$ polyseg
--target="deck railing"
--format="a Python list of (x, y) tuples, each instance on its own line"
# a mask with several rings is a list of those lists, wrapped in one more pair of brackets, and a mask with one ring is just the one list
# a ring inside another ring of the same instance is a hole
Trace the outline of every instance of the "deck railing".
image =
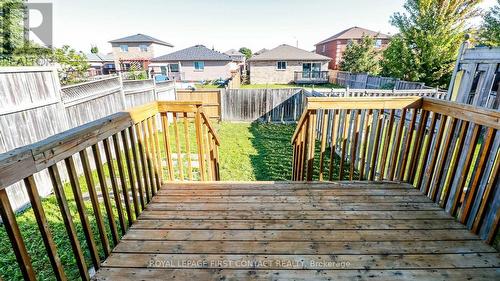
[(500, 112), (457, 103), (422, 97), (380, 97), (375, 98), (363, 97), (359, 98), (308, 98), (307, 106), (300, 119), (292, 139), (293, 151), (293, 164), (292, 181), (329, 180), (393, 180), (411, 183), (475, 233), (480, 233), (482, 238), (491, 243), (497, 233), (500, 216), (500, 189), (498, 181), (499, 168), (500, 124)]
[[(55, 195), (81, 278), (86, 281), (90, 278), (81, 243), (78, 238), (65, 192), (63, 179), (68, 178), (93, 266), (95, 270), (100, 268), (102, 253), (105, 259), (114, 247), (164, 183), (169, 180), (219, 180), (218, 146), (220, 142), (203, 109), (200, 102), (155, 102), (106, 117), (53, 136), (45, 140), (0, 155), (0, 214), (24, 279), (29, 280), (36, 280), (35, 271), (19, 228), (5, 188), (19, 181), (24, 182), (46, 251), (57, 280), (67, 280), (51, 233), (33, 174), (45, 170), (49, 172)], [(95, 219), (99, 235), (95, 238), (90, 224), (89, 216)], [(87, 193), (92, 206), (91, 214), (85, 207), (85, 193)], [(183, 127), (183, 137), (178, 133), (181, 126)], [(102, 249), (101, 257), (98, 251), (98, 243)], [(191, 145), (191, 138), (196, 140), (196, 145)], [(101, 213), (101, 202), (105, 211), (105, 215)], [(179, 157), (172, 161), (174, 152)], [(83, 175), (80, 180), (79, 170), (83, 170)], [(114, 213), (119, 217), (116, 224)], [(191, 153), (198, 155), (194, 160)], [(93, 172), (98, 175), (95, 179)], [(105, 227), (105, 220), (109, 226)]]

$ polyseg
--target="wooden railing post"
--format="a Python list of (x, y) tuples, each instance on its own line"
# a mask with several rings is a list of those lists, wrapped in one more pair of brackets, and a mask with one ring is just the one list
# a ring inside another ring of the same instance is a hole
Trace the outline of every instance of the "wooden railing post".
[(316, 137), (316, 119), (317, 115), (316, 111), (311, 111), (309, 118), (307, 145), (308, 150), (307, 159), (307, 181), (312, 181), (313, 177), (314, 165), (315, 143)]
[(201, 114), (200, 109), (198, 109), (195, 114), (195, 119), (196, 139), (198, 151), (198, 158), (200, 174), (202, 181), (205, 181), (207, 177), (206, 174), (205, 163), (203, 147), (202, 129), (202, 125)]

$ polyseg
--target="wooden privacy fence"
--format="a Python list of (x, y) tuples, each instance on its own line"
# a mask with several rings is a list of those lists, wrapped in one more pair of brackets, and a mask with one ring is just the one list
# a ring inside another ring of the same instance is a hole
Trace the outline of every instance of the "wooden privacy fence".
[(203, 105), (208, 116), (211, 118), (219, 120), (221, 119), (221, 92), (224, 89), (203, 89), (194, 91), (188, 90), (176, 90), (176, 100), (181, 101), (202, 101)]
[[(479, 233), (481, 237), (491, 243), (497, 233), (500, 217), (500, 188), (498, 182), (500, 159), (500, 112), (457, 103), (429, 98), (409, 97), (381, 98), (363, 98), (310, 98), (292, 139), (294, 156), (293, 161), (293, 180), (395, 180), (411, 183), (475, 233)], [(324, 133), (329, 127), (332, 131), (330, 144), (327, 145), (328, 134)]]
[(302, 89), (298, 88), (291, 88), (287, 89), (232, 89), (226, 90), (221, 93), (221, 100), (222, 120), (229, 121), (255, 121), (257, 120), (271, 122), (275, 122), (294, 121), (298, 120), (303, 109), (305, 97), (313, 95)]
[(341, 71), (338, 71), (336, 75), (336, 79), (333, 81), (337, 84), (348, 88), (363, 89), (389, 89), (402, 90), (425, 89), (429, 89), (431, 88), (424, 85), (426, 84), (419, 82), (415, 82), (403, 81), (396, 78), (370, 75), (366, 73), (353, 73)]
[[(14, 67), (0, 69), (0, 153), (38, 141), (60, 132), (95, 120), (123, 110), (129, 106), (134, 106), (159, 99), (166, 100), (175, 100), (175, 88), (172, 82), (159, 84), (155, 84), (155, 91), (151, 91), (154, 80), (145, 80), (137, 83), (133, 81), (122, 83), (119, 77), (110, 77), (105, 79), (68, 86), (61, 88), (55, 68), (39, 67)], [(7, 188), (13, 206), (16, 210), (29, 202), (29, 197), (24, 188), (14, 188)], [(39, 193), (43, 196), (48, 195), (51, 191), (50, 177), (46, 170), (34, 176), (40, 183)], [(77, 165), (77, 171), (82, 172), (81, 167)]]
[[(62, 175), (68, 176), (84, 235), (85, 243), (90, 255), (94, 269), (99, 269), (102, 257), (106, 258), (160, 188), (165, 180), (183, 179), (183, 167), (185, 163), (179, 157), (175, 165), (172, 160), (173, 151), (181, 154), (177, 117), (184, 120), (185, 145), (188, 153), (197, 153), (197, 169), (191, 169), (190, 159), (187, 160), (189, 179), (219, 180), (218, 148), (219, 141), (200, 102), (154, 102), (108, 116), (50, 137), (42, 141), (10, 151), (0, 155), (0, 213), (18, 263), (25, 280), (36, 280), (36, 275), (17, 222), (11, 202), (5, 188), (19, 181), (25, 183), (14, 187), (26, 189), (51, 266), (57, 280), (66, 280), (66, 276), (52, 236), (38, 191), (40, 183), (33, 175), (42, 171), (48, 171), (50, 178), (50, 184), (54, 191), (80, 276), (84, 280), (90, 280), (89, 271), (84, 256), (84, 249), (76, 231), (69, 205), (63, 186)], [(82, 187), (76, 168), (78, 162), (83, 168), (86, 185), (93, 212), (87, 213)], [(95, 219), (98, 233), (97, 238), (91, 229), (89, 217)], [(194, 130), (188, 131), (188, 118), (194, 118)], [(168, 134), (170, 127), (174, 127), (175, 137), (172, 142)], [(196, 140), (190, 149), (190, 135)], [(98, 183), (94, 180), (93, 172), (97, 173)], [(165, 134), (161, 134), (159, 127), (163, 127)], [(116, 223), (114, 212), (118, 218)], [(99, 187), (100, 197), (96, 188)]]

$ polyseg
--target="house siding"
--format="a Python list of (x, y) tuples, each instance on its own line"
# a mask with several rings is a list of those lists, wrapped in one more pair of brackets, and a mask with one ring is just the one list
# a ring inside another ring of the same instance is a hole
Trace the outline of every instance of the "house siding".
[[(150, 43), (112, 43), (112, 53), (115, 60), (115, 65), (117, 70), (121, 70), (120, 67), (120, 61), (137, 60), (144, 60), (146, 63), (145, 68), (149, 62), (154, 56), (154, 45)], [(147, 45), (148, 47), (147, 52), (141, 52), (139, 45)], [(122, 52), (120, 46), (123, 45), (128, 45), (128, 52)]]
[[(302, 71), (302, 61), (287, 61), (287, 66), (286, 70), (277, 70), (276, 65), (278, 61), (249, 61), (250, 71), (250, 84), (264, 84), (268, 83), (277, 84), (286, 84), (294, 82), (294, 73), (298, 71)], [(328, 62), (324, 61), (305, 61), (303, 62), (322, 63), (321, 71), (327, 70)]]
[[(331, 69), (338, 70), (344, 52), (347, 47), (348, 43), (351, 39), (341, 39), (337, 39), (328, 42), (316, 45), (316, 53), (332, 58), (328, 66)], [(389, 43), (389, 39), (376, 38), (375, 40), (380, 39), (382, 40), (382, 44), (379, 50), (383, 50), (387, 47)], [(358, 42), (360, 39), (352, 39), (354, 41)]]

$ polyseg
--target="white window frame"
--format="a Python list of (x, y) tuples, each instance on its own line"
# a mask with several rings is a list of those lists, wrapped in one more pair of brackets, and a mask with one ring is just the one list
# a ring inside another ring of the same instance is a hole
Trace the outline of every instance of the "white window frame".
[(375, 42), (375, 47), (377, 48), (381, 48), (383, 44), (383, 43), (382, 39), (376, 39)]
[[(204, 71), (205, 66), (204, 61), (194, 61), (193, 63), (194, 71)], [(203, 68), (196, 68), (196, 64), (198, 63), (201, 63), (202, 67)]]
[[(287, 69), (287, 61), (277, 61), (276, 64), (276, 70), (281, 71), (286, 71)], [(279, 65), (280, 63), (284, 63), (284, 68), (280, 68)]]
[(322, 47), (322, 52), (325, 53), (326, 51), (326, 44), (323, 44)]
[(140, 44), (142, 45), (139, 45), (139, 48), (141, 52), (148, 52), (149, 50), (148, 46), (144, 44)]
[(125, 53), (126, 52), (130, 51), (129, 50), (129, 46), (125, 44), (121, 44), (123, 45), (120, 45), (120, 51)]

